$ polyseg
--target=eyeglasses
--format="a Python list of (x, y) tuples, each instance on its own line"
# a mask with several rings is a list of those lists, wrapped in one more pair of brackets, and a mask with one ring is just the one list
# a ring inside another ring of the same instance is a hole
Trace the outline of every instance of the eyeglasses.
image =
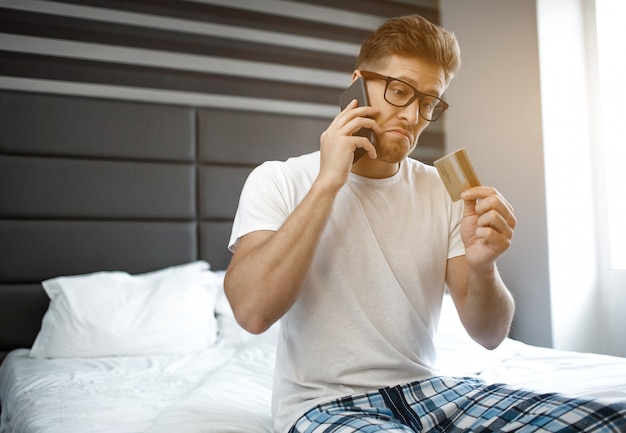
[(434, 121), (438, 120), (442, 113), (449, 108), (449, 104), (436, 96), (426, 94), (419, 91), (414, 87), (405, 81), (370, 71), (360, 71), (362, 76), (366, 79), (384, 80), (386, 83), (384, 95), (384, 99), (390, 104), (397, 107), (405, 107), (412, 103), (416, 98), (419, 103), (419, 114), (425, 120), (430, 121)]

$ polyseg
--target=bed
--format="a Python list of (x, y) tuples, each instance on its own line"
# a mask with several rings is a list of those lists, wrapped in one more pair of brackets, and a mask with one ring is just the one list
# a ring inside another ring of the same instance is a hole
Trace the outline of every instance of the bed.
[[(220, 282), (223, 272), (214, 272), (216, 304), (215, 308), (220, 338), (215, 344), (196, 351), (156, 355), (71, 357), (49, 359), (32, 357), (32, 349), (18, 349), (11, 352), (0, 368), (0, 398), (3, 404), (1, 433), (49, 433), (73, 431), (87, 432), (245, 432), (252, 433), (271, 432), (270, 404), (277, 326), (258, 336), (251, 335), (239, 328), (224, 297)], [(451, 298), (445, 297), (438, 343), (438, 366), (442, 374), (479, 377), (489, 382), (505, 383), (546, 392), (557, 392), (612, 401), (626, 401), (626, 360), (617, 357), (567, 352), (530, 346), (508, 338), (496, 351), (487, 351), (472, 341), (463, 330), (456, 316)]]
[[(316, 149), (317, 137), (327, 121), (303, 116), (288, 117), (238, 111), (9, 91), (0, 92), (0, 258), (0, 433), (107, 432), (271, 432), (270, 401), (278, 326), (256, 337), (237, 326), (223, 292), (223, 274), (230, 258), (226, 245), (241, 185), (252, 168), (264, 159), (281, 159)], [(438, 367), (443, 375), (477, 376), (489, 382), (502, 382), (521, 387), (615, 401), (626, 401), (626, 360), (616, 357), (560, 351), (532, 346), (508, 338), (496, 351), (485, 351), (465, 334), (446, 296), (438, 333)], [(310, 137), (278, 147), (277, 132)]]
[[(270, 406), (276, 327), (259, 337), (248, 334), (236, 325), (221, 286), (222, 273), (209, 270), (208, 262), (198, 261), (188, 264), (164, 269), (154, 273), (130, 276), (120, 272), (98, 273), (74, 278), (74, 287), (64, 287), (65, 292), (54, 294), (39, 334), (32, 348), (12, 350), (0, 368), (0, 400), (3, 404), (1, 432), (119, 432), (271, 432)], [(84, 292), (108, 286), (107, 296), (71, 294), (72, 289)], [(143, 284), (146, 277), (154, 280), (149, 284)], [(70, 317), (73, 323), (60, 323)], [(50, 317), (57, 312), (63, 316)]]

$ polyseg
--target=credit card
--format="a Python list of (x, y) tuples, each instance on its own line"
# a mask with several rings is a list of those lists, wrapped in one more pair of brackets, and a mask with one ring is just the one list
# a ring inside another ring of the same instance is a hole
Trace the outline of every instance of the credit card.
[(464, 191), (472, 187), (481, 185), (474, 169), (464, 148), (462, 148), (435, 161), (434, 165), (438, 171), (443, 182), (453, 200), (456, 201), (460, 199), (460, 194)]

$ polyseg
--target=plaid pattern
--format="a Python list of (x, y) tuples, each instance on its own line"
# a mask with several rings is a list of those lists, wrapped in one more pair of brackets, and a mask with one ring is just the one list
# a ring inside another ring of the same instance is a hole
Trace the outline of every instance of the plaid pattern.
[(568, 397), (556, 394), (540, 394), (532, 391), (512, 389), (500, 384), (490, 385), (473, 378), (434, 377), (428, 379), (378, 391), (346, 397), (317, 406), (300, 418), (292, 429), (291, 433), (340, 433), (357, 432), (368, 433), (381, 432), (404, 433), (416, 432), (477, 433), (506, 432), (555, 432), (566, 433), (587, 432), (626, 433), (626, 403), (605, 403), (595, 400)]

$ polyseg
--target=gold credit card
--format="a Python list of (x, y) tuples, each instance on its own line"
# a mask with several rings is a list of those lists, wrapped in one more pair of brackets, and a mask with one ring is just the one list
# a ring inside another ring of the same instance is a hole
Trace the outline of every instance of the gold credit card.
[(472, 187), (481, 185), (481, 184), (471, 163), (464, 148), (462, 148), (435, 161), (434, 164), (439, 173), (441, 178), (451, 197), (455, 201), (459, 200), (462, 192)]

